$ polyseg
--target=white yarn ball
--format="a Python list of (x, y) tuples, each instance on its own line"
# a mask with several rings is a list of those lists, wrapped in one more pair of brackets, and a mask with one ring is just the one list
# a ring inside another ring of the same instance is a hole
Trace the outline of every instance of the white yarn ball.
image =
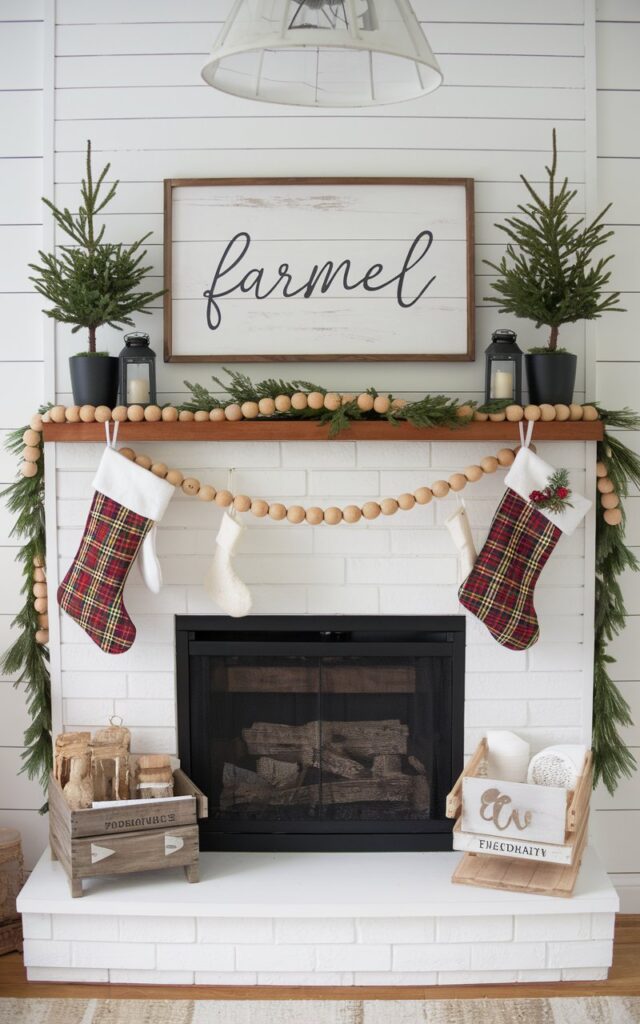
[(527, 781), (531, 784), (564, 788), (568, 790), (574, 790), (581, 774), (586, 748), (581, 745), (564, 745), (545, 748), (532, 758), (527, 773)]

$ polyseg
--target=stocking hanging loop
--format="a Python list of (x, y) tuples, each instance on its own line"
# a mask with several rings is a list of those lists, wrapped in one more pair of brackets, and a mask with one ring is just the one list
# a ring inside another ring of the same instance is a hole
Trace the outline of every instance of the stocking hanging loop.
[(525, 433), (522, 421), (518, 423), (521, 448), (529, 448), (532, 438), (534, 427), (534, 420), (528, 420), (526, 434)]
[(115, 421), (113, 425), (113, 434), (111, 438), (110, 431), (110, 422), (105, 422), (106, 448), (115, 448), (116, 443), (118, 434), (119, 425), (119, 421)]

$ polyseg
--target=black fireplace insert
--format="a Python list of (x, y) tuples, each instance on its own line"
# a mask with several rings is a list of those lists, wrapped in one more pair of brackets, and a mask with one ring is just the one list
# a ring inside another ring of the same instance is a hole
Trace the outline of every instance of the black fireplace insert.
[(451, 850), (451, 822), (445, 818), (445, 797), (463, 766), (465, 621), (463, 616), (263, 616), (235, 619), (219, 616), (177, 616), (177, 689), (179, 754), (183, 768), (209, 798), (209, 817), (200, 823), (202, 850), (272, 851)]

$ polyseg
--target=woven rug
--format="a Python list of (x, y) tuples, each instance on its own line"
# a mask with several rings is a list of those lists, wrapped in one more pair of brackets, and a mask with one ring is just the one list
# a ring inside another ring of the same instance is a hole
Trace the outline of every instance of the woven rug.
[(595, 997), (588, 998), (414, 1001), (375, 1000), (313, 1001), (228, 1001), (29, 999), (0, 999), (0, 1024), (640, 1024), (640, 997)]

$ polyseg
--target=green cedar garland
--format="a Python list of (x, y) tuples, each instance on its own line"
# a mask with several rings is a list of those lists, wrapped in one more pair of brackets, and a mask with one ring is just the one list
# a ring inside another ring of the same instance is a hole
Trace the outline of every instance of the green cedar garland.
[(577, 193), (568, 187), (568, 178), (564, 179), (558, 190), (556, 181), (557, 161), (556, 129), (551, 137), (553, 150), (551, 167), (545, 167), (548, 179), (548, 199), (543, 198), (524, 176), (520, 177), (530, 196), (530, 202), (517, 205), (522, 217), (507, 218), (504, 224), (495, 225), (509, 238), (505, 254), (498, 264), (485, 259), (485, 263), (499, 275), (490, 286), (499, 297), (489, 296), (485, 300), (499, 307), (499, 312), (505, 312), (551, 327), (547, 347), (531, 351), (556, 351), (559, 328), (565, 323), (598, 318), (605, 311), (625, 311), (618, 307), (619, 292), (609, 290), (611, 254), (594, 262), (595, 253), (615, 232), (606, 229), (603, 220), (611, 205), (607, 205), (590, 224), (585, 225), (584, 218), (575, 219), (568, 210)]
[[(31, 779), (37, 779), (45, 790), (52, 763), (50, 678), (48, 649), (35, 641), (38, 624), (33, 595), (35, 560), (45, 565), (44, 472), (44, 459), (42, 455), (36, 464), (37, 470), (35, 477), (26, 478), (21, 476), (1, 493), (0, 497), (5, 497), (8, 509), (16, 518), (10, 535), (23, 543), (16, 558), (22, 567), (24, 580), (22, 592), (25, 596), (24, 605), (11, 624), (17, 631), (17, 637), (0, 661), (0, 670), (4, 675), (17, 677), (14, 686), (25, 685), (27, 708), (31, 721), (24, 735), (23, 765), (21, 769)], [(10, 433), (5, 444), (7, 451), (21, 459), (24, 446), (23, 435), (26, 427)]]
[[(24, 542), (17, 557), (23, 568), (25, 604), (11, 625), (19, 631), (16, 639), (0, 661), (0, 671), (17, 678), (15, 686), (25, 685), (30, 724), (26, 731), (22, 771), (46, 787), (52, 763), (49, 656), (47, 648), (35, 642), (38, 624), (33, 602), (34, 561), (45, 558), (44, 487), (44, 458), (39, 458), (35, 477), (20, 477), (1, 494), (16, 519), (11, 535)], [(637, 571), (640, 567), (632, 551), (625, 544), (624, 523), (614, 528), (604, 521), (603, 508), (598, 503), (596, 538), (596, 595), (593, 726), (594, 786), (600, 779), (612, 794), (622, 776), (631, 776), (636, 763), (618, 730), (631, 724), (630, 709), (608, 672), (614, 660), (607, 652), (608, 645), (625, 627), (626, 611), (618, 577), (625, 570)], [(626, 497), (630, 485), (640, 487), (640, 458), (610, 430), (640, 430), (640, 417), (630, 410), (612, 411), (597, 409), (605, 425), (605, 438), (597, 451), (620, 498)], [(446, 425), (452, 428), (468, 423), (467, 409), (445, 396), (428, 396), (383, 414), (391, 423), (404, 419), (418, 426)], [(326, 392), (308, 382), (265, 381), (254, 386), (244, 374), (231, 374), (233, 391), (221, 385), (235, 400), (252, 401), (300, 390)], [(332, 434), (347, 426), (350, 420), (376, 415), (362, 412), (354, 399), (335, 411), (292, 410), (290, 416), (316, 416), (320, 423), (330, 421)], [(9, 434), (5, 448), (21, 460), (24, 445), (24, 427)], [(225, 405), (202, 388), (191, 387), (195, 402), (204, 395), (211, 403), (210, 409)], [(497, 411), (498, 402), (481, 410)], [(371, 396), (377, 396), (375, 389), (368, 389)]]

